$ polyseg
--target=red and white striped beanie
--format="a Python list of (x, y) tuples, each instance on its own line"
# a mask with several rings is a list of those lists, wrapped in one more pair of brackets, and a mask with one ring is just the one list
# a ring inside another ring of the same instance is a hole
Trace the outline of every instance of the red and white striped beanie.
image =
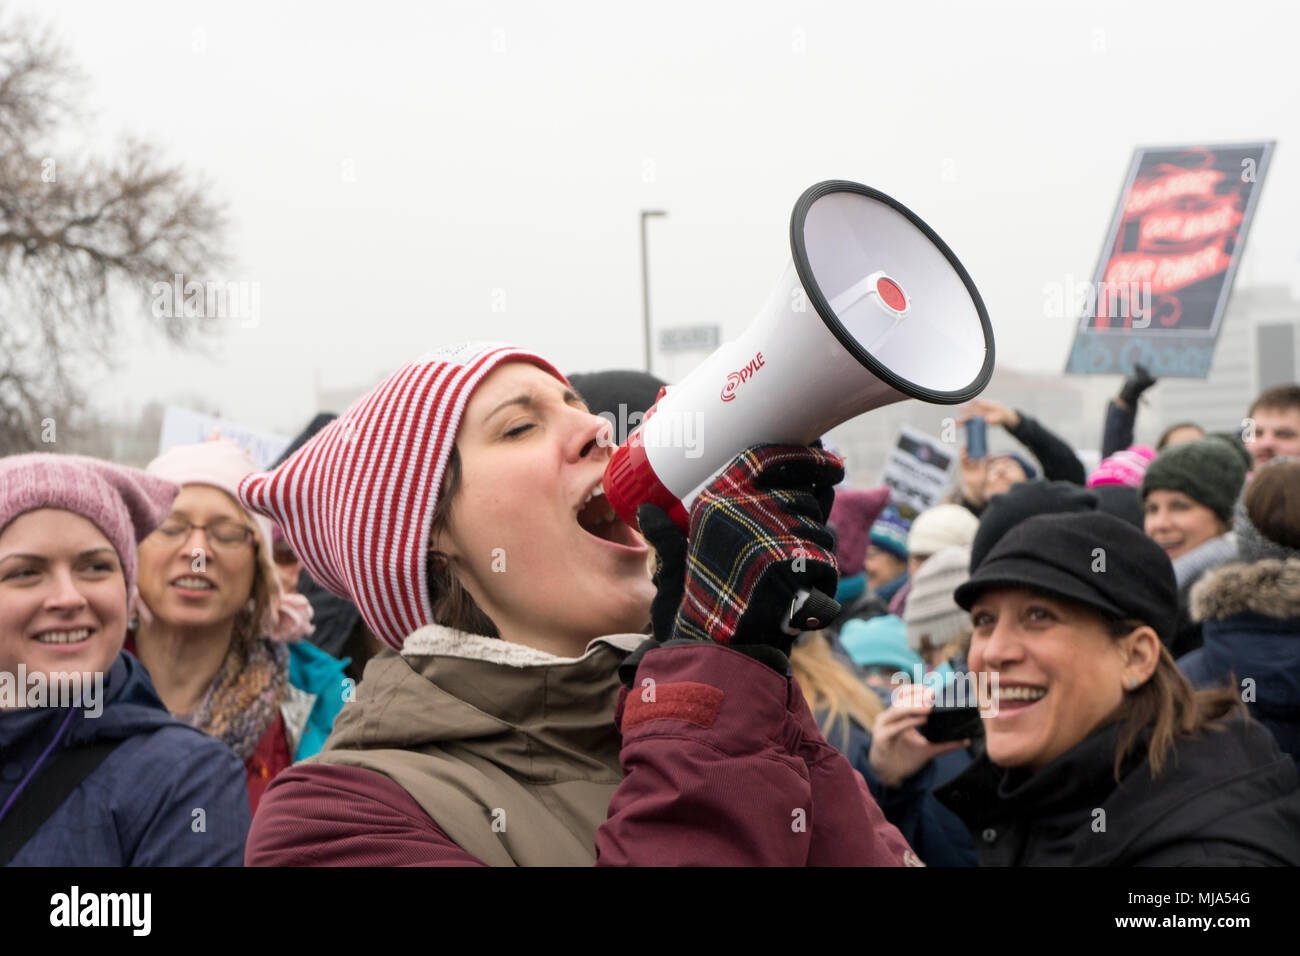
[(273, 471), (250, 474), (239, 483), (238, 494), (244, 506), (276, 521), (313, 578), (335, 594), (352, 600), (375, 635), (398, 651), (409, 633), (434, 622), (426, 572), (432, 516), (465, 407), (478, 384), (497, 366), (508, 361), (529, 361), (567, 384), (565, 377), (539, 355), (511, 346), (475, 341), (436, 350), (399, 369), (322, 430)]

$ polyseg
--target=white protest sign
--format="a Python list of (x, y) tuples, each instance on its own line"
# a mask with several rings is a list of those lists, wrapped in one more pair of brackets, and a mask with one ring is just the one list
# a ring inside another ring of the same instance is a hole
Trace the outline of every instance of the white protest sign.
[(252, 429), (235, 422), (176, 406), (166, 406), (159, 443), (159, 455), (174, 447), (205, 442), (217, 431), (221, 438), (232, 440), (249, 453), (260, 470), (268, 469), (288, 446), (289, 439)]
[(887, 455), (881, 481), (891, 489), (891, 500), (897, 505), (908, 505), (920, 512), (940, 503), (957, 462), (956, 452), (937, 439), (905, 426), (901, 426), (898, 439)]

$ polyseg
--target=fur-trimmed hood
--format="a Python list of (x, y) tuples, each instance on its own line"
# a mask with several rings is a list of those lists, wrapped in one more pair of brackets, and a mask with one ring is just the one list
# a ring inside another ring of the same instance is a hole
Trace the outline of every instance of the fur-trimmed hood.
[(1180, 669), (1196, 687), (1209, 687), (1229, 680), (1239, 688), (1253, 715), (1270, 728), (1283, 750), (1300, 759), (1300, 559), (1266, 559), (1248, 564), (1237, 563), (1224, 566), (1193, 588), (1192, 610), (1202, 621), (1203, 645), (1177, 661)]
[(1245, 613), (1284, 620), (1300, 618), (1300, 559), (1266, 559), (1250, 564), (1235, 563), (1226, 565), (1206, 575), (1192, 588), (1190, 605), (1193, 618), (1198, 621), (1221, 620)]

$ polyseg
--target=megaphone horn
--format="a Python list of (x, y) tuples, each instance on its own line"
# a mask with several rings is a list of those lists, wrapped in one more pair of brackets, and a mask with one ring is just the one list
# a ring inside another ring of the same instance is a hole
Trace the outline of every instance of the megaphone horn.
[(758, 443), (808, 444), (839, 424), (870, 410), (908, 398), (939, 404), (959, 404), (976, 396), (987, 386), (994, 364), (994, 341), (987, 311), (970, 277), (953, 252), (921, 218), (893, 198), (862, 184), (829, 180), (808, 188), (795, 204), (790, 225), (791, 262), (758, 315), (742, 335), (717, 349), (677, 385), (666, 389), (645, 418), (612, 457), (603, 482), (608, 501), (628, 526), (637, 527), (636, 510), (643, 503), (657, 504), (686, 531), (690, 505), (698, 493), (742, 450)]

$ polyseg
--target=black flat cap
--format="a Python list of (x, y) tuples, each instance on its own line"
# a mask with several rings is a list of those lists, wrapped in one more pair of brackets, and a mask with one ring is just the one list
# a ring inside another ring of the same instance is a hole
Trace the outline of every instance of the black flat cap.
[(1075, 513), (1037, 515), (1014, 526), (991, 549), (969, 579), (954, 591), (957, 605), (968, 611), (982, 592), (994, 587), (1026, 588), (1082, 604), (1113, 618), (1138, 620), (1152, 627), (1166, 645), (1173, 638), (1178, 612), (1178, 601), (1173, 566), (1162, 548), (1127, 521), (1109, 514), (1087, 511)]

